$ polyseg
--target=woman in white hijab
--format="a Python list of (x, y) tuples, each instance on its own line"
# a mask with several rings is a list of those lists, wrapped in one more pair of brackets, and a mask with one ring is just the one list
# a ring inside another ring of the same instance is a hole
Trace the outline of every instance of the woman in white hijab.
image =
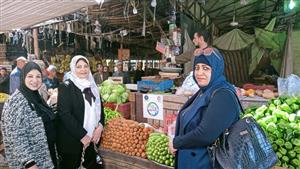
[[(104, 112), (98, 89), (91, 74), (88, 60), (84, 56), (78, 55), (71, 60), (70, 66), (71, 70), (70, 78), (60, 85), (58, 89), (58, 110), (57, 133), (57, 149), (62, 161), (61, 160), (60, 166), (64, 169), (74, 169), (79, 167), (82, 161), (84, 161), (83, 166), (88, 169), (97, 169), (102, 167), (97, 162), (95, 148), (99, 142), (102, 132), (104, 124)], [(80, 159), (84, 155), (84, 160)]]

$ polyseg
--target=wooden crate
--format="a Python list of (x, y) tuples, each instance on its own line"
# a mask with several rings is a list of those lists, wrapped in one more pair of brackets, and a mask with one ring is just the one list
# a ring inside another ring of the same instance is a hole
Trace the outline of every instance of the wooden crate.
[(136, 100), (135, 104), (136, 102), (135, 116), (135, 120), (138, 122), (147, 122), (147, 119), (143, 117), (143, 94), (145, 93), (136, 93)]
[(170, 95), (163, 95), (163, 104), (164, 116), (164, 120), (160, 120), (148, 119), (147, 122), (151, 125), (162, 130), (163, 132), (168, 133), (168, 126), (174, 121), (175, 121), (179, 110), (180, 110), (183, 105), (188, 99), (189, 98), (184, 96)]
[(252, 97), (246, 97), (242, 96), (244, 97), (239, 97), (239, 101), (240, 100), (243, 107), (245, 109), (249, 107), (256, 106), (266, 105), (267, 104), (269, 100), (267, 99), (266, 99), (259, 97), (250, 98)]
[(129, 97), (128, 99), (130, 103), (130, 118), (131, 120), (135, 120), (136, 122), (136, 92), (131, 92), (129, 93)]
[(104, 169), (172, 169), (174, 168), (163, 165), (158, 164), (149, 160), (137, 157), (132, 156), (128, 156), (128, 155), (116, 152), (111, 151), (106, 149), (100, 149), (100, 154), (103, 159), (104, 163)]

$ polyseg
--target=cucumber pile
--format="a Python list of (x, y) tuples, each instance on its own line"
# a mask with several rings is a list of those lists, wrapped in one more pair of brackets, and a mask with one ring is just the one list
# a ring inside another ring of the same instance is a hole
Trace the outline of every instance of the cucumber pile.
[(276, 165), (290, 169), (300, 169), (300, 97), (281, 97), (276, 99), (271, 100), (268, 105), (263, 105), (258, 108), (250, 108), (246, 110), (244, 116), (251, 116), (255, 118), (258, 123), (263, 129), (267, 135), (270, 142), (279, 159)]
[(169, 140), (167, 136), (161, 133), (151, 133), (146, 146), (146, 152), (147, 158), (153, 161), (169, 166), (174, 167), (175, 163), (175, 158), (169, 151), (168, 144)]

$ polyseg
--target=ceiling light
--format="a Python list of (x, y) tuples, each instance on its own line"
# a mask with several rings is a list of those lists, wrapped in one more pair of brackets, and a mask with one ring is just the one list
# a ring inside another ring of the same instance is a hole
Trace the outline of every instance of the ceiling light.
[(134, 6), (133, 10), (133, 14), (137, 14), (138, 12), (136, 8)]
[(69, 33), (71, 33), (72, 32), (71, 27), (71, 22), (66, 22), (67, 26), (67, 30), (65, 30)]
[(246, 0), (240, 0), (240, 4), (243, 5), (247, 5), (248, 3), (248, 1)]
[(292, 10), (295, 6), (295, 2), (292, 0), (290, 0), (289, 6), (289, 10), (290, 8)]
[(99, 4), (105, 3), (104, 2), (104, 0), (94, 0)]
[(157, 4), (156, 0), (152, 0), (151, 3), (151, 5), (152, 7), (156, 7)]

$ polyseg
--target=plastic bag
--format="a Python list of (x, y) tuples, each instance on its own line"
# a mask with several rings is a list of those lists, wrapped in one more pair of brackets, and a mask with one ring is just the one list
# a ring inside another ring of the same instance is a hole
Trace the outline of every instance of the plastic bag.
[(190, 92), (195, 93), (200, 89), (197, 83), (193, 78), (193, 72), (192, 70), (183, 82), (182, 87), (182, 89), (185, 91), (192, 91)]
[(278, 86), (278, 92), (279, 96), (291, 96), (300, 95), (300, 87), (299, 89), (300, 84), (300, 80), (299, 76), (295, 75), (296, 74), (292, 74), (285, 78), (278, 78), (277, 82)]

